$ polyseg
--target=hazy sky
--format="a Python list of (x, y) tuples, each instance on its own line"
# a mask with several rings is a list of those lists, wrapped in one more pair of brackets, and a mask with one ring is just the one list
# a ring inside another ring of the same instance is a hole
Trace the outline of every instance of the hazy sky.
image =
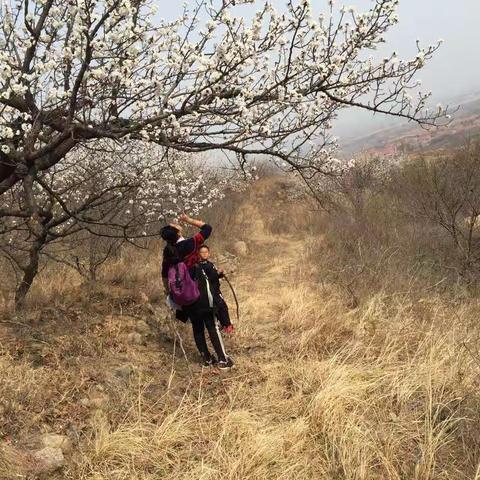
[[(446, 102), (459, 95), (472, 92), (480, 92), (480, 29), (478, 23), (480, 16), (480, 0), (400, 0), (399, 12), (400, 22), (388, 33), (386, 48), (390, 50), (397, 50), (403, 58), (415, 53), (416, 49), (415, 43), (418, 38), (422, 45), (428, 45), (441, 38), (446, 40), (434, 57), (419, 73), (418, 78), (422, 79), (424, 88), (433, 91), (433, 103)], [(347, 137), (355, 136), (384, 123), (389, 120), (384, 117), (371, 121), (371, 114), (349, 110), (341, 115), (337, 127), (340, 136)], [(367, 0), (351, 0), (348, 4), (356, 5), (360, 8), (367, 8), (371, 2)]]
[[(390, 51), (396, 50), (402, 58), (406, 58), (416, 54), (416, 39), (420, 40), (421, 45), (428, 45), (442, 38), (445, 42), (435, 56), (419, 74), (418, 78), (422, 80), (424, 88), (433, 91), (433, 104), (444, 102), (461, 94), (480, 91), (480, 0), (401, 0), (398, 12), (401, 21), (389, 32), (386, 38), (387, 42), (386, 49)], [(372, 120), (370, 114), (350, 110), (343, 113), (337, 122), (336, 131), (343, 138), (356, 136), (383, 124), (387, 120), (379, 118)], [(160, 15), (166, 18), (176, 17), (181, 10), (181, 1), (160, 6)], [(336, 0), (337, 8), (344, 4), (356, 6), (357, 10), (367, 10), (372, 3), (372, 0)], [(326, 10), (327, 0), (311, 0), (315, 10)], [(246, 10), (255, 11), (263, 2), (258, 0), (254, 4), (242, 7), (240, 12)], [(275, 0), (274, 4), (280, 8), (286, 4), (286, 0)]]

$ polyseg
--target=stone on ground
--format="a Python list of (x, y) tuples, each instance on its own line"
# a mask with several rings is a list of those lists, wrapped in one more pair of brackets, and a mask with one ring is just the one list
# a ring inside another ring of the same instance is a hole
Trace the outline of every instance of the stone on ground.
[(60, 448), (63, 453), (67, 453), (71, 451), (72, 445), (71, 440), (66, 436), (52, 433), (48, 433), (41, 436), (41, 443), (44, 448), (50, 447), (51, 448)]
[(247, 244), (243, 241), (238, 241), (234, 243), (233, 248), (234, 252), (239, 256), (246, 256), (248, 253), (248, 249)]
[(47, 447), (37, 451), (33, 455), (33, 457), (36, 462), (36, 469), (37, 473), (51, 473), (63, 467), (65, 463), (65, 459), (61, 448)]

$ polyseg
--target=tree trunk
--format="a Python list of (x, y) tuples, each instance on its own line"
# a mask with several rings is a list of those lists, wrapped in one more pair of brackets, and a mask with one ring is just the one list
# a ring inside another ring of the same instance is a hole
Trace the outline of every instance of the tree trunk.
[(39, 256), (41, 245), (39, 245), (39, 242), (35, 242), (32, 246), (29, 253), (29, 262), (23, 269), (23, 276), (22, 280), (18, 286), (16, 290), (15, 297), (15, 307), (17, 310), (23, 308), (25, 301), (26, 296), (29, 291), (34, 279), (38, 272)]
[(90, 282), (95, 283), (96, 281), (97, 259), (97, 246), (96, 244), (99, 240), (90, 234), (89, 245), (89, 258), (88, 273)]
[(96, 276), (97, 271), (97, 267), (94, 263), (90, 263), (89, 268), (89, 281), (93, 283), (96, 283), (97, 279), (97, 274)]
[(48, 233), (47, 225), (49, 217), (44, 214), (40, 215), (34, 188), (37, 171), (36, 166), (30, 166), (28, 173), (23, 180), (23, 197), (26, 208), (30, 215), (28, 222), (29, 234), (35, 238), (29, 249), (29, 258), (21, 268), (23, 272), (23, 277), (15, 292), (15, 307), (19, 309), (23, 308), (25, 302), (25, 298), (38, 272), (40, 252), (46, 242)]

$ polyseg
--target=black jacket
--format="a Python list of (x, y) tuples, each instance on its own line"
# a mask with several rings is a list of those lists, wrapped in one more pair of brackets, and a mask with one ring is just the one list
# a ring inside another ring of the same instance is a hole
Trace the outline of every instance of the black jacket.
[(211, 290), (213, 295), (220, 295), (220, 283), (219, 279), (225, 275), (223, 273), (219, 273), (214, 264), (208, 260), (204, 260), (199, 262), (198, 266), (204, 271), (209, 281)]

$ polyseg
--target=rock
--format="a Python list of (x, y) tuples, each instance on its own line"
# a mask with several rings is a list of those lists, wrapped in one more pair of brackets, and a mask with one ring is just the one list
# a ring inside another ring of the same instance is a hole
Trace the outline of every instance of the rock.
[(151, 332), (151, 328), (145, 321), (141, 320), (140, 320), (136, 323), (135, 328), (136, 332), (140, 333), (138, 334), (149, 335)]
[(244, 256), (248, 254), (248, 249), (247, 244), (243, 241), (236, 241), (233, 246), (233, 249), (235, 253), (239, 256)]
[(130, 377), (133, 373), (134, 369), (132, 365), (123, 365), (125, 366), (118, 367), (113, 371), (114, 376), (125, 381), (128, 381)]
[(90, 400), (87, 398), (82, 398), (79, 402), (82, 406), (86, 407), (90, 406)]
[(47, 448), (48, 447), (55, 449), (60, 448), (63, 453), (67, 453), (71, 451), (72, 447), (71, 440), (66, 436), (57, 434), (50, 433), (42, 435), (41, 439), (41, 443), (43, 447)]
[(65, 459), (61, 448), (46, 447), (33, 453), (33, 457), (36, 462), (36, 469), (37, 473), (51, 473), (63, 467), (65, 463)]
[(145, 344), (143, 335), (137, 332), (133, 332), (128, 334), (127, 333), (126, 338), (127, 342), (133, 345), (141, 345)]

